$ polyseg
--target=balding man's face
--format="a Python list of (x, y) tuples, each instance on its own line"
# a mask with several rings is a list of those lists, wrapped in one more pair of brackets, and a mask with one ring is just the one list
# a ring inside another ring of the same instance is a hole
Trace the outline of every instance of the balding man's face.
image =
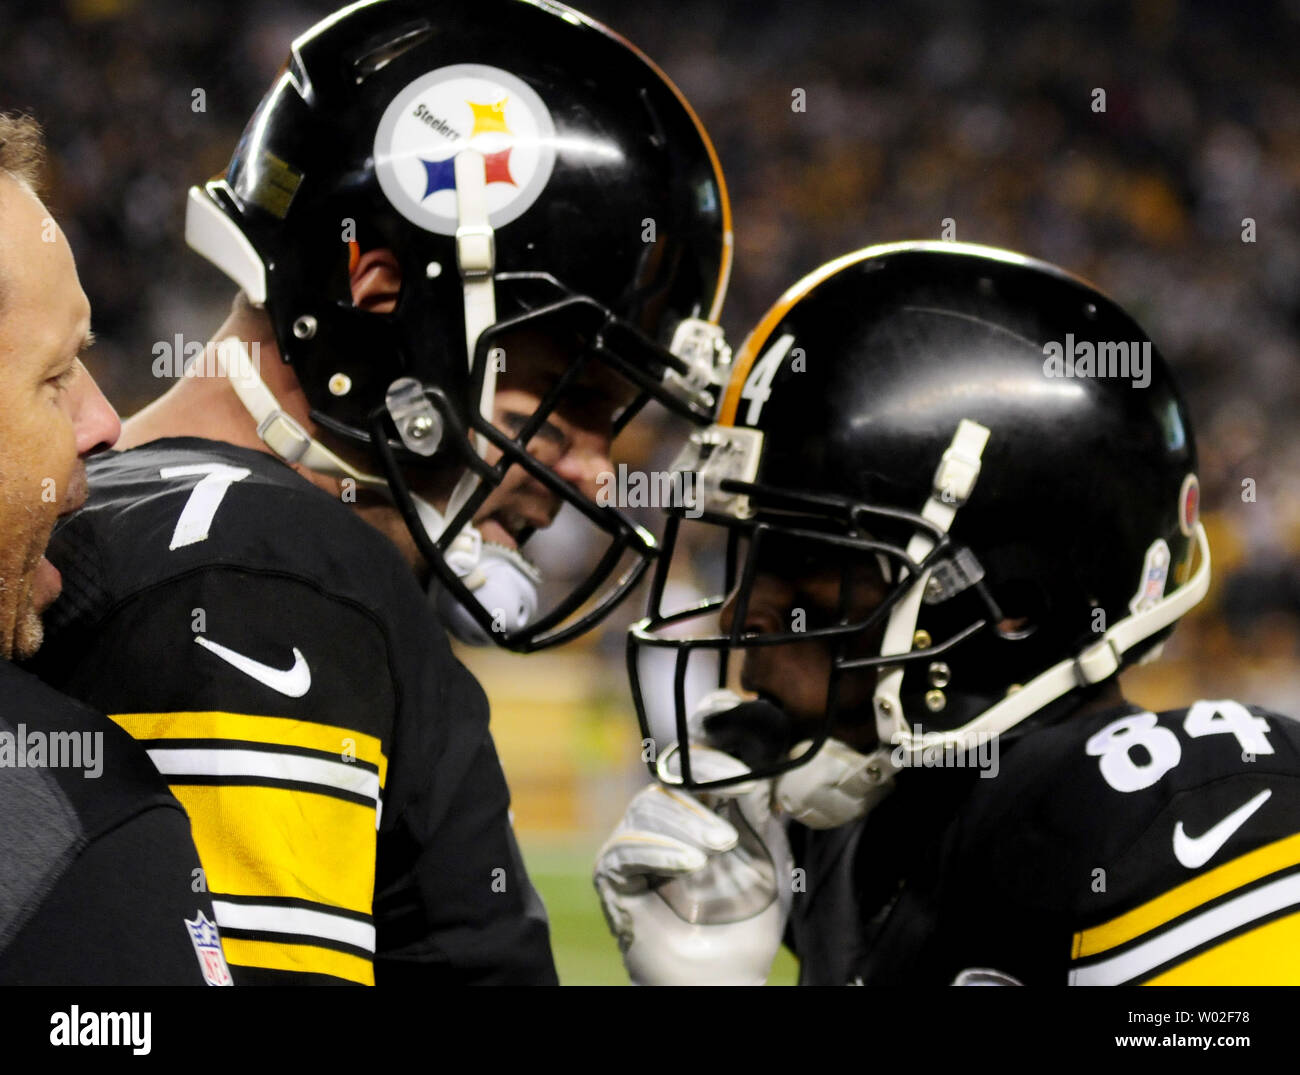
[(71, 250), (41, 202), (8, 176), (0, 176), (0, 376), (0, 656), (25, 658), (35, 652), (42, 638), (40, 614), (57, 598), (62, 580), (43, 554), (57, 516), (79, 507), (87, 495), (82, 457), (115, 441), (119, 431), (117, 417), (78, 358), (88, 344), (91, 309), (80, 285)]

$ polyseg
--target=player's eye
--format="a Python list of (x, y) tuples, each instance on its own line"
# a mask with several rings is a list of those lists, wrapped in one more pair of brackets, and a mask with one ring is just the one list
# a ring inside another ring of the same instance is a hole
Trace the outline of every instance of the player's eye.
[[(544, 445), (563, 451), (568, 446), (568, 437), (554, 422), (546, 421), (538, 428), (529, 447)], [(503, 416), (503, 424), (512, 435), (517, 436), (532, 416), (508, 410)]]
[(76, 363), (74, 362), (59, 373), (46, 379), (45, 384), (53, 388), (57, 394), (62, 394), (70, 387), (76, 375)]

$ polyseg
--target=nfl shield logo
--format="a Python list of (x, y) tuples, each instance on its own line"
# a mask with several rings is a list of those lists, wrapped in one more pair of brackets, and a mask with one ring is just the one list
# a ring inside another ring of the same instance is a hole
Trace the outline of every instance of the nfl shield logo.
[(206, 918), (201, 908), (195, 920), (184, 919), (196, 952), (205, 982), (211, 986), (231, 986), (233, 982), (221, 948), (221, 941), (215, 924)]

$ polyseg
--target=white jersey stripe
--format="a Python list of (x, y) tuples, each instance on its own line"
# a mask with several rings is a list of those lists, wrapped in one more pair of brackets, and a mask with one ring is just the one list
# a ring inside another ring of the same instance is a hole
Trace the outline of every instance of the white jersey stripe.
[(373, 953), (375, 948), (375, 930), (374, 925), (322, 911), (303, 908), (236, 903), (214, 899), (212, 904), (219, 928), (251, 930), (264, 932), (313, 936), (351, 945)]
[(166, 748), (158, 747), (147, 751), (159, 772), (165, 776), (262, 777), (316, 784), (361, 795), (378, 802), (380, 792), (378, 775), (369, 769), (341, 762), (285, 753), (234, 749)]
[(1069, 985), (1118, 985), (1132, 980), (1186, 952), (1253, 921), (1300, 902), (1300, 873), (1286, 876), (1228, 901), (1181, 924), (1128, 951), (1093, 965), (1070, 970)]

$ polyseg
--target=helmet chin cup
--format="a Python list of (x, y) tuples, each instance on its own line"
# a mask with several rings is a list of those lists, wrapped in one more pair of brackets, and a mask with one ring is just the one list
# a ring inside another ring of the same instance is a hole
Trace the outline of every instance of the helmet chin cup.
[[(863, 755), (837, 740), (829, 738), (804, 764), (781, 775), (775, 783), (774, 797), (781, 810), (794, 820), (812, 829), (831, 829), (862, 818), (893, 790), (893, 771), (888, 764), (888, 752)], [(791, 757), (797, 757), (810, 750), (812, 741), (803, 741), (791, 749)]]
[[(474, 598), (504, 633), (518, 631), (529, 625), (537, 615), (540, 574), (518, 551), (483, 542), (477, 530), (469, 527), (459, 535), (446, 556), (447, 563), (463, 580)], [(438, 613), (455, 638), (468, 645), (485, 646), (493, 644), (493, 639), (467, 608), (448, 591), (436, 584)]]

